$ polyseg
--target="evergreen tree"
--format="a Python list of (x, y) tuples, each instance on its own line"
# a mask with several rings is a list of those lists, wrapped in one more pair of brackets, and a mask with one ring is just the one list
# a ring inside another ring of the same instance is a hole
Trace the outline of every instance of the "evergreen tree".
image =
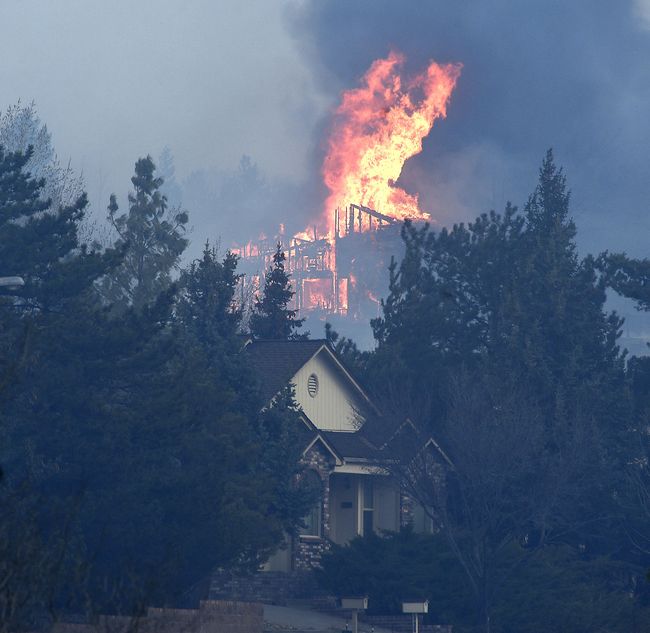
[(250, 442), (260, 451), (255, 459), (258, 486), (257, 493), (261, 509), (265, 507), (267, 534), (260, 542), (258, 557), (261, 562), (281, 540), (284, 533), (295, 531), (313, 501), (313, 492), (295, 484), (303, 468), (300, 464), (301, 450), (295, 435), (302, 427), (299, 408), (295, 401), (293, 390), (290, 386), (275, 397), (271, 407), (260, 399), (255, 377), (246, 363), (246, 358), (238, 332), (242, 317), (241, 309), (236, 304), (235, 297), (239, 276), (236, 272), (237, 256), (228, 251), (220, 261), (216, 250), (206, 243), (201, 259), (194, 261), (182, 274), (179, 283), (181, 290), (176, 309), (177, 335), (184, 340), (183, 347), (189, 350), (194, 344), (208, 357), (215, 376), (215, 391), (228, 387), (233, 409), (245, 415), (251, 432)]
[[(228, 253), (221, 261), (207, 245), (202, 259), (183, 272), (179, 283), (138, 306), (128, 306), (116, 314), (99, 306), (91, 291), (95, 280), (119, 262), (115, 253), (97, 254), (78, 245), (76, 230), (83, 213), (83, 199), (76, 208), (50, 212), (39, 194), (41, 183), (24, 174), (25, 156), (0, 154), (0, 252), (11, 273), (25, 277), (25, 287), (3, 298), (0, 350), (14, 353), (13, 363), (3, 361), (3, 378), (11, 374), (11, 384), (3, 386), (0, 413), (0, 457), (7, 491), (29, 479), (41, 520), (51, 534), (58, 526), (53, 517), (70, 515), (59, 511), (77, 508), (72, 527), (92, 563), (88, 595), (98, 609), (136, 607), (138, 601), (170, 603), (216, 567), (257, 569), (304, 513), (292, 479), (298, 468), (286, 440), (297, 413), (279, 408), (261, 415), (263, 404), (246, 364), (237, 332), (240, 316), (232, 301), (237, 281), (236, 257)], [(156, 197), (146, 169), (143, 183), (135, 183), (148, 201)], [(9, 513), (2, 511), (0, 534), (21, 532), (21, 524), (7, 525)], [(121, 586), (123, 591), (112, 605), (108, 593)], [(4, 490), (0, 489), (0, 505), (5, 503)], [(25, 535), (34, 531), (25, 523)]]
[(265, 281), (262, 296), (256, 298), (253, 313), (250, 320), (250, 328), (252, 335), (260, 339), (294, 339), (307, 336), (306, 334), (300, 335), (296, 332), (302, 325), (305, 319), (297, 319), (297, 310), (292, 310), (288, 306), (295, 293), (291, 288), (290, 276), (286, 271), (284, 265), (286, 257), (279, 242), (273, 258), (273, 264), (265, 275)]
[(405, 259), (391, 267), (390, 292), (383, 304), (383, 316), (372, 322), (378, 347), (368, 366), (381, 394), (392, 395), (409, 411), (409, 402), (423, 402), (413, 394), (432, 393), (428, 412), (420, 407), (415, 416), (443, 415), (447, 378), (461, 369), (478, 368), (503, 374), (535, 390), (537, 397), (551, 417), (565, 406), (567, 415), (582, 411), (622, 416), (620, 390), (624, 381), (623, 358), (617, 345), (622, 320), (605, 312), (605, 282), (597, 276), (593, 257), (578, 258), (575, 241), (576, 228), (569, 215), (569, 197), (563, 172), (556, 167), (550, 150), (541, 167), (539, 182), (522, 213), (508, 204), (503, 214), (484, 214), (468, 225), (459, 224), (438, 233), (406, 224), (403, 234), (406, 245)]
[(21, 300), (12, 304), (15, 311), (48, 311), (60, 309), (68, 298), (77, 296), (91, 285), (94, 280), (105, 271), (113, 253), (102, 255), (80, 243), (77, 229), (84, 215), (88, 199), (84, 193), (70, 205), (53, 208), (50, 198), (43, 198), (42, 193), (46, 180), (33, 178), (27, 168), (32, 152), (31, 148), (24, 154), (20, 152), (7, 152), (0, 146), (0, 259), (3, 275), (18, 275), (24, 279), (26, 285), (12, 293)]
[(321, 487), (314, 489), (303, 475), (306, 469), (301, 460), (303, 453), (302, 445), (298, 438), (303, 422), (300, 408), (296, 402), (293, 385), (289, 384), (276, 395), (271, 405), (258, 412), (255, 427), (261, 447), (259, 468), (267, 475), (269, 495), (268, 516), (274, 528), (281, 528), (281, 534), (296, 534), (298, 528), (304, 526), (303, 520), (309, 510), (316, 502), (320, 502), (322, 493)]
[(51, 133), (39, 118), (36, 107), (33, 102), (25, 106), (20, 101), (8, 107), (0, 118), (0, 144), (8, 153), (17, 152), (26, 154), (31, 146), (30, 156), (25, 169), (37, 180), (44, 179), (44, 184), (40, 195), (43, 200), (51, 199), (51, 206), (55, 209), (61, 207), (74, 205), (84, 192), (83, 178), (75, 174), (70, 165), (62, 166), (53, 146)]
[(524, 210), (526, 229), (522, 242), (523, 249), (514, 278), (507, 335), (508, 343), (506, 354), (510, 359), (518, 358), (519, 367), (513, 367), (513, 371), (521, 371), (536, 386), (540, 398), (550, 415), (557, 413), (560, 407), (568, 407), (564, 414), (571, 416), (580, 410), (602, 416), (608, 412), (622, 419), (620, 391), (624, 378), (623, 358), (617, 344), (622, 323), (615, 313), (607, 314), (605, 310), (605, 282), (596, 275), (595, 263), (592, 257), (578, 258), (575, 240), (576, 227), (569, 215), (569, 194), (562, 170), (555, 167), (552, 151), (549, 150), (540, 170), (539, 183)]
[(163, 149), (158, 159), (157, 166), (157, 172), (163, 180), (161, 191), (166, 197), (170, 205), (174, 208), (180, 207), (182, 203), (182, 195), (183, 193), (181, 185), (177, 182), (175, 177), (176, 171), (174, 157), (170, 148), (166, 146)]
[(182, 272), (179, 283), (181, 289), (177, 307), (177, 316), (185, 328), (194, 332), (203, 345), (215, 345), (220, 341), (234, 340), (241, 322), (242, 314), (235, 301), (235, 293), (240, 276), (236, 272), (238, 257), (228, 250), (222, 261), (219, 260), (217, 251), (206, 242), (201, 258), (192, 262), (188, 268)]
[[(73, 592), (81, 587), (73, 585), (68, 573), (75, 564), (70, 549), (72, 531), (66, 531), (74, 517), (77, 501), (71, 492), (64, 504), (56, 490), (42, 485), (57, 465), (66, 469), (67, 462), (56, 462), (56, 443), (67, 436), (62, 430), (75, 419), (67, 416), (72, 407), (84, 420), (90, 398), (85, 388), (93, 371), (78, 371), (87, 358), (91, 369), (95, 345), (76, 347), (94, 325), (93, 283), (119, 261), (114, 252), (98, 253), (81, 244), (78, 230), (84, 216), (86, 196), (82, 195), (70, 205), (54, 207), (49, 197), (44, 195), (45, 179), (32, 177), (29, 171), (31, 148), (26, 153), (6, 151), (0, 146), (0, 260), (3, 274), (17, 274), (25, 280), (24, 286), (4, 293), (0, 300), (0, 460), (5, 475), (0, 483), (0, 561), (3, 625), (17, 630), (32, 622), (35, 611), (55, 608), (61, 585)], [(82, 446), (78, 441), (74, 446), (82, 452)]]
[(135, 174), (131, 180), (135, 190), (129, 194), (129, 213), (118, 215), (118, 206), (114, 194), (110, 199), (108, 218), (118, 235), (115, 247), (124, 253), (123, 264), (103, 280), (99, 287), (104, 300), (120, 311), (132, 305), (137, 311), (155, 300), (158, 295), (169, 287), (172, 273), (178, 266), (181, 256), (189, 241), (183, 236), (188, 219), (187, 213), (179, 210), (169, 210), (166, 197), (160, 191), (164, 179), (155, 176), (155, 165), (150, 156), (137, 160), (135, 167)]
[(602, 272), (607, 285), (620, 295), (630, 298), (636, 302), (638, 310), (650, 311), (650, 259), (636, 259), (628, 257), (625, 253), (614, 253), (604, 252), (597, 258), (597, 267)]
[(242, 341), (239, 334), (243, 312), (234, 299), (239, 279), (236, 269), (238, 257), (229, 251), (220, 260), (217, 250), (206, 242), (201, 258), (193, 261), (181, 274), (179, 281), (179, 290), (176, 302), (174, 323), (178, 337), (183, 339), (187, 348), (195, 346), (207, 354), (217, 375), (216, 382), (222, 388), (227, 387), (230, 391), (230, 398), (237, 398), (237, 405), (232, 405), (253, 421), (264, 404), (259, 402), (255, 388), (255, 382), (243, 360), (242, 351)]
[[(378, 349), (367, 358), (368, 378), (387, 408), (429, 427), (455, 466), (447, 480), (449, 496), (440, 497), (427, 469), (419, 473), (409, 466), (414, 491), (439, 521), (477, 597), (485, 627), (488, 631), (491, 594), (502, 581), (493, 575), (503, 544), (526, 541), (526, 549), (544, 547), (555, 539), (583, 549), (589, 556), (616, 551), (624, 538), (614, 517), (622, 513), (614, 501), (624, 485), (622, 474), (629, 456), (630, 409), (625, 380), (623, 357), (617, 345), (621, 320), (605, 311), (605, 282), (597, 276), (593, 257), (578, 257), (565, 179), (549, 151), (543, 162), (537, 186), (521, 214), (509, 204), (503, 215), (485, 213), (472, 223), (434, 233), (427, 227), (404, 226), (406, 253), (399, 266), (391, 265), (389, 295), (383, 304), (383, 316), (373, 322)], [(464, 388), (455, 389), (460, 376)]]
[(514, 206), (508, 204), (503, 215), (492, 212), (480, 215), (473, 223), (456, 225), (450, 230), (443, 228), (438, 234), (426, 226), (419, 228), (407, 222), (402, 231), (406, 251), (400, 263), (392, 262), (389, 272), (389, 294), (382, 303), (383, 315), (371, 322), (378, 348), (367, 360), (366, 369), (378, 395), (387, 407), (404, 412), (415, 420), (428, 421), (437, 428), (444, 416), (447, 386), (451, 377), (463, 369), (475, 369), (491, 351), (500, 350), (503, 344), (508, 298), (513, 283), (512, 275), (519, 265), (524, 221)]

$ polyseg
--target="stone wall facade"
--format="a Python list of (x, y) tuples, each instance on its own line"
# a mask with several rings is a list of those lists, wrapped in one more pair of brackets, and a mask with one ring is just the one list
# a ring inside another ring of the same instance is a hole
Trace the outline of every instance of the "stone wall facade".
[[(294, 599), (311, 599), (329, 604), (333, 603), (333, 598), (327, 596), (319, 589), (311, 572), (319, 567), (322, 556), (331, 546), (331, 502), (330, 479), (335, 467), (335, 461), (330, 452), (317, 442), (305, 454), (302, 459), (305, 469), (316, 474), (321, 482), (321, 506), (320, 517), (321, 521), (319, 535), (295, 535), (287, 539), (288, 555), (280, 566), (271, 567), (272, 571), (264, 571), (253, 575), (237, 576), (227, 572), (216, 572), (212, 577), (208, 595), (210, 599), (227, 599), (257, 601), (269, 604), (283, 605)], [(401, 489), (399, 501), (399, 523), (403, 527), (413, 520), (415, 502)]]
[(292, 571), (309, 571), (318, 566), (322, 554), (329, 549), (330, 529), (330, 474), (334, 467), (334, 458), (319, 444), (314, 444), (303, 457), (302, 462), (306, 469), (313, 471), (318, 475), (322, 483), (320, 536), (314, 536), (298, 535), (292, 541)]
[(262, 572), (247, 576), (240, 576), (224, 572), (218, 572), (213, 575), (209, 592), (209, 599), (214, 600), (232, 599), (240, 601), (248, 601), (279, 605), (286, 605), (288, 601), (295, 599), (308, 599), (321, 593), (313, 575), (309, 572)]
[[(318, 567), (322, 554), (328, 550), (330, 546), (331, 527), (330, 488), (330, 476), (334, 468), (334, 458), (319, 444), (315, 444), (304, 456), (302, 462), (307, 469), (317, 473), (322, 482), (321, 515), (321, 526), (320, 537), (308, 536), (297, 536), (292, 540), (291, 549), (292, 571), (308, 571)], [(414, 505), (415, 503), (405, 491), (401, 489), (399, 504), (399, 522), (401, 527), (405, 526), (413, 520)]]

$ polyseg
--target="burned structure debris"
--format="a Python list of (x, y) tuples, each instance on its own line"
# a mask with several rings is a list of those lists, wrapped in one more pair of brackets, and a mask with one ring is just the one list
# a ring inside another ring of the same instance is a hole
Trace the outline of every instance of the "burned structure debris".
[(334, 210), (333, 235), (319, 235), (315, 226), (310, 233), (302, 233), (293, 237), (288, 242), (283, 235), (258, 240), (236, 249), (241, 258), (239, 270), (242, 274), (242, 294), (257, 291), (265, 271), (269, 268), (278, 242), (282, 243), (287, 257), (287, 268), (291, 276), (295, 293), (294, 306), (301, 316), (322, 318), (336, 315), (354, 320), (367, 320), (378, 315), (380, 299), (387, 291), (387, 270), (392, 257), (400, 257), (403, 248), (400, 236), (401, 221), (365, 206), (352, 204)]

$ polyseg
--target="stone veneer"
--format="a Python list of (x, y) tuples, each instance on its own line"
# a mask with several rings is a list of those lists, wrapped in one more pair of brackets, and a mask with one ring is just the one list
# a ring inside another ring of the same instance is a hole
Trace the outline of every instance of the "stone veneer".
[(305, 455), (302, 460), (306, 469), (316, 472), (320, 478), (322, 483), (320, 537), (314, 536), (297, 536), (292, 541), (292, 562), (294, 571), (309, 571), (318, 566), (323, 553), (329, 549), (330, 529), (330, 509), (329, 505), (330, 495), (330, 487), (329, 478), (334, 466), (334, 458), (317, 442)]
[(329, 548), (330, 526), (330, 516), (329, 499), (330, 495), (329, 476), (334, 466), (334, 460), (330, 453), (317, 443), (305, 454), (302, 461), (306, 469), (316, 472), (322, 483), (321, 536), (296, 536), (290, 540), (292, 570), (288, 572), (270, 571), (261, 572), (251, 576), (239, 576), (226, 572), (215, 572), (212, 577), (209, 593), (210, 598), (260, 601), (264, 603), (283, 605), (292, 599), (309, 599), (313, 597), (323, 597), (323, 592), (319, 589), (311, 572), (319, 564), (322, 554)]
[[(224, 572), (216, 572), (212, 577), (209, 593), (209, 598), (224, 599), (250, 600), (276, 604), (286, 604), (288, 600), (295, 599), (313, 598), (321, 601), (332, 602), (334, 598), (327, 598), (317, 586), (310, 572), (319, 566), (322, 555), (330, 548), (330, 475), (334, 469), (335, 462), (333, 456), (318, 442), (305, 453), (302, 462), (306, 469), (316, 472), (322, 483), (321, 536), (298, 535), (291, 539), (290, 554), (292, 568), (290, 572), (266, 571), (250, 576), (237, 576)], [(412, 520), (414, 502), (403, 490), (400, 495), (400, 524), (405, 525)]]
[(319, 588), (313, 575), (309, 572), (262, 572), (247, 576), (237, 575), (226, 572), (216, 572), (212, 577), (209, 592), (209, 597), (216, 600), (227, 599), (258, 602), (266, 604), (285, 605), (291, 600), (298, 599), (309, 599), (324, 594)]

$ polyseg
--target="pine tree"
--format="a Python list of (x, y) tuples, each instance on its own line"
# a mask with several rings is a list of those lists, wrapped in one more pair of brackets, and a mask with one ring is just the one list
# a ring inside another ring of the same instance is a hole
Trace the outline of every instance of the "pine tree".
[[(87, 382), (94, 373), (97, 348), (96, 307), (92, 291), (93, 283), (119, 261), (113, 251), (99, 253), (80, 243), (79, 228), (88, 202), (84, 193), (68, 204), (54, 203), (45, 192), (45, 178), (34, 178), (30, 172), (31, 146), (25, 153), (5, 151), (0, 145), (0, 275), (17, 275), (23, 278), (25, 286), (4, 291), (0, 297), (0, 436), (3, 477), (0, 487), (0, 550), (0, 582), (3, 586), (0, 608), (4, 616), (0, 628), (23, 629), (35, 613), (44, 614), (63, 585), (72, 587), (66, 572), (76, 559), (71, 550), (69, 528), (75, 502), (59, 504), (60, 498), (51, 488), (46, 494), (38, 485), (48, 478), (47, 456), (57, 460), (61, 457), (57, 443), (69, 439), (64, 430), (71, 427), (87, 431), (90, 396)], [(84, 452), (80, 442), (74, 445), (80, 455)], [(69, 462), (57, 461), (66, 470)], [(68, 416), (72, 409), (78, 417)]]
[(62, 165), (53, 146), (51, 133), (38, 115), (34, 102), (25, 106), (19, 101), (6, 109), (0, 118), (0, 143), (7, 152), (21, 152), (25, 154), (31, 148), (25, 171), (31, 173), (36, 180), (44, 179), (44, 184), (40, 194), (43, 200), (51, 199), (52, 209), (73, 205), (84, 192), (84, 182), (82, 177), (75, 174), (70, 165)]
[(59, 310), (68, 298), (75, 297), (89, 288), (95, 279), (116, 263), (115, 252), (110, 249), (103, 255), (81, 243), (78, 230), (87, 206), (87, 197), (84, 192), (70, 205), (53, 207), (51, 199), (43, 197), (43, 189), (46, 183), (44, 178), (34, 179), (27, 168), (33, 151), (30, 147), (26, 153), (16, 152), (6, 152), (0, 145), (0, 261), (2, 265), (1, 275), (17, 275), (23, 277), (26, 285), (13, 294), (21, 299), (13, 308), (24, 311), (44, 311)]
[(220, 340), (224, 341), (235, 336), (242, 318), (241, 309), (235, 305), (235, 293), (240, 276), (236, 272), (238, 257), (229, 250), (221, 261), (216, 249), (206, 242), (201, 258), (193, 261), (187, 269), (182, 272), (179, 284), (181, 289), (177, 307), (177, 316), (186, 328), (192, 330), (203, 345), (214, 345)]
[(178, 267), (181, 256), (189, 241), (183, 236), (188, 219), (187, 213), (178, 209), (169, 209), (166, 198), (160, 191), (164, 179), (155, 176), (155, 166), (151, 156), (137, 160), (135, 167), (135, 174), (131, 180), (135, 190), (129, 194), (129, 213), (119, 215), (115, 195), (111, 195), (107, 217), (119, 236), (114, 246), (124, 252), (124, 262), (115, 272), (104, 279), (99, 289), (105, 300), (119, 311), (131, 305), (138, 311), (156, 299), (159, 294), (169, 287), (173, 270)]
[[(392, 265), (389, 295), (383, 305), (383, 316), (372, 323), (379, 346), (367, 362), (373, 389), (396, 414), (429, 426), (455, 467), (446, 480), (450, 497), (435, 495), (428, 502), (432, 517), (441, 517), (441, 526), (482, 603), (482, 617), (487, 621), (490, 591), (501, 582), (495, 570), (503, 543), (526, 540), (527, 548), (542, 547), (554, 537), (571, 546), (578, 544), (590, 555), (614, 551), (620, 546), (614, 522), (601, 517), (617, 515), (614, 500), (621, 489), (631, 427), (623, 361), (617, 344), (621, 319), (605, 311), (605, 282), (596, 275), (593, 257), (579, 258), (576, 245), (576, 229), (569, 212), (570, 193), (550, 150), (543, 161), (537, 186), (521, 214), (509, 204), (504, 214), (485, 214), (468, 224), (435, 233), (428, 228), (405, 227), (406, 254), (400, 265)], [(429, 474), (414, 471), (414, 493), (436, 489)], [(466, 564), (478, 552), (479, 560)]]
[(163, 180), (163, 184), (161, 190), (166, 197), (169, 203), (173, 207), (177, 207), (181, 206), (182, 202), (183, 193), (181, 185), (175, 179), (176, 169), (174, 161), (174, 157), (169, 147), (165, 146), (158, 159), (157, 166), (157, 172)]
[(506, 355), (512, 360), (511, 370), (525, 377), (536, 389), (542, 405), (552, 417), (562, 408), (565, 415), (574, 416), (579, 409), (599, 417), (606, 413), (613, 414), (622, 404), (620, 389), (623, 379), (623, 360), (617, 344), (622, 322), (615, 313), (607, 314), (605, 310), (606, 297), (604, 280), (597, 277), (594, 259), (590, 256), (581, 259), (577, 252), (575, 225), (569, 214), (570, 193), (562, 170), (555, 165), (553, 154), (549, 149), (540, 170), (538, 185), (524, 208), (526, 227), (522, 242), (517, 269), (513, 273), (513, 286), (509, 296)]
[(286, 257), (279, 242), (273, 258), (273, 264), (266, 273), (262, 296), (256, 299), (253, 313), (250, 320), (251, 333), (258, 339), (277, 339), (286, 340), (306, 337), (307, 334), (297, 334), (296, 330), (301, 329), (304, 319), (297, 319), (297, 310), (292, 310), (288, 306), (295, 293), (291, 288), (290, 276), (286, 271), (284, 265)]
[(637, 309), (643, 311), (650, 311), (650, 259), (646, 258), (640, 259), (630, 258), (624, 253), (615, 253), (603, 252), (596, 261), (597, 268), (601, 271), (608, 286), (621, 295), (629, 298), (636, 302)]

